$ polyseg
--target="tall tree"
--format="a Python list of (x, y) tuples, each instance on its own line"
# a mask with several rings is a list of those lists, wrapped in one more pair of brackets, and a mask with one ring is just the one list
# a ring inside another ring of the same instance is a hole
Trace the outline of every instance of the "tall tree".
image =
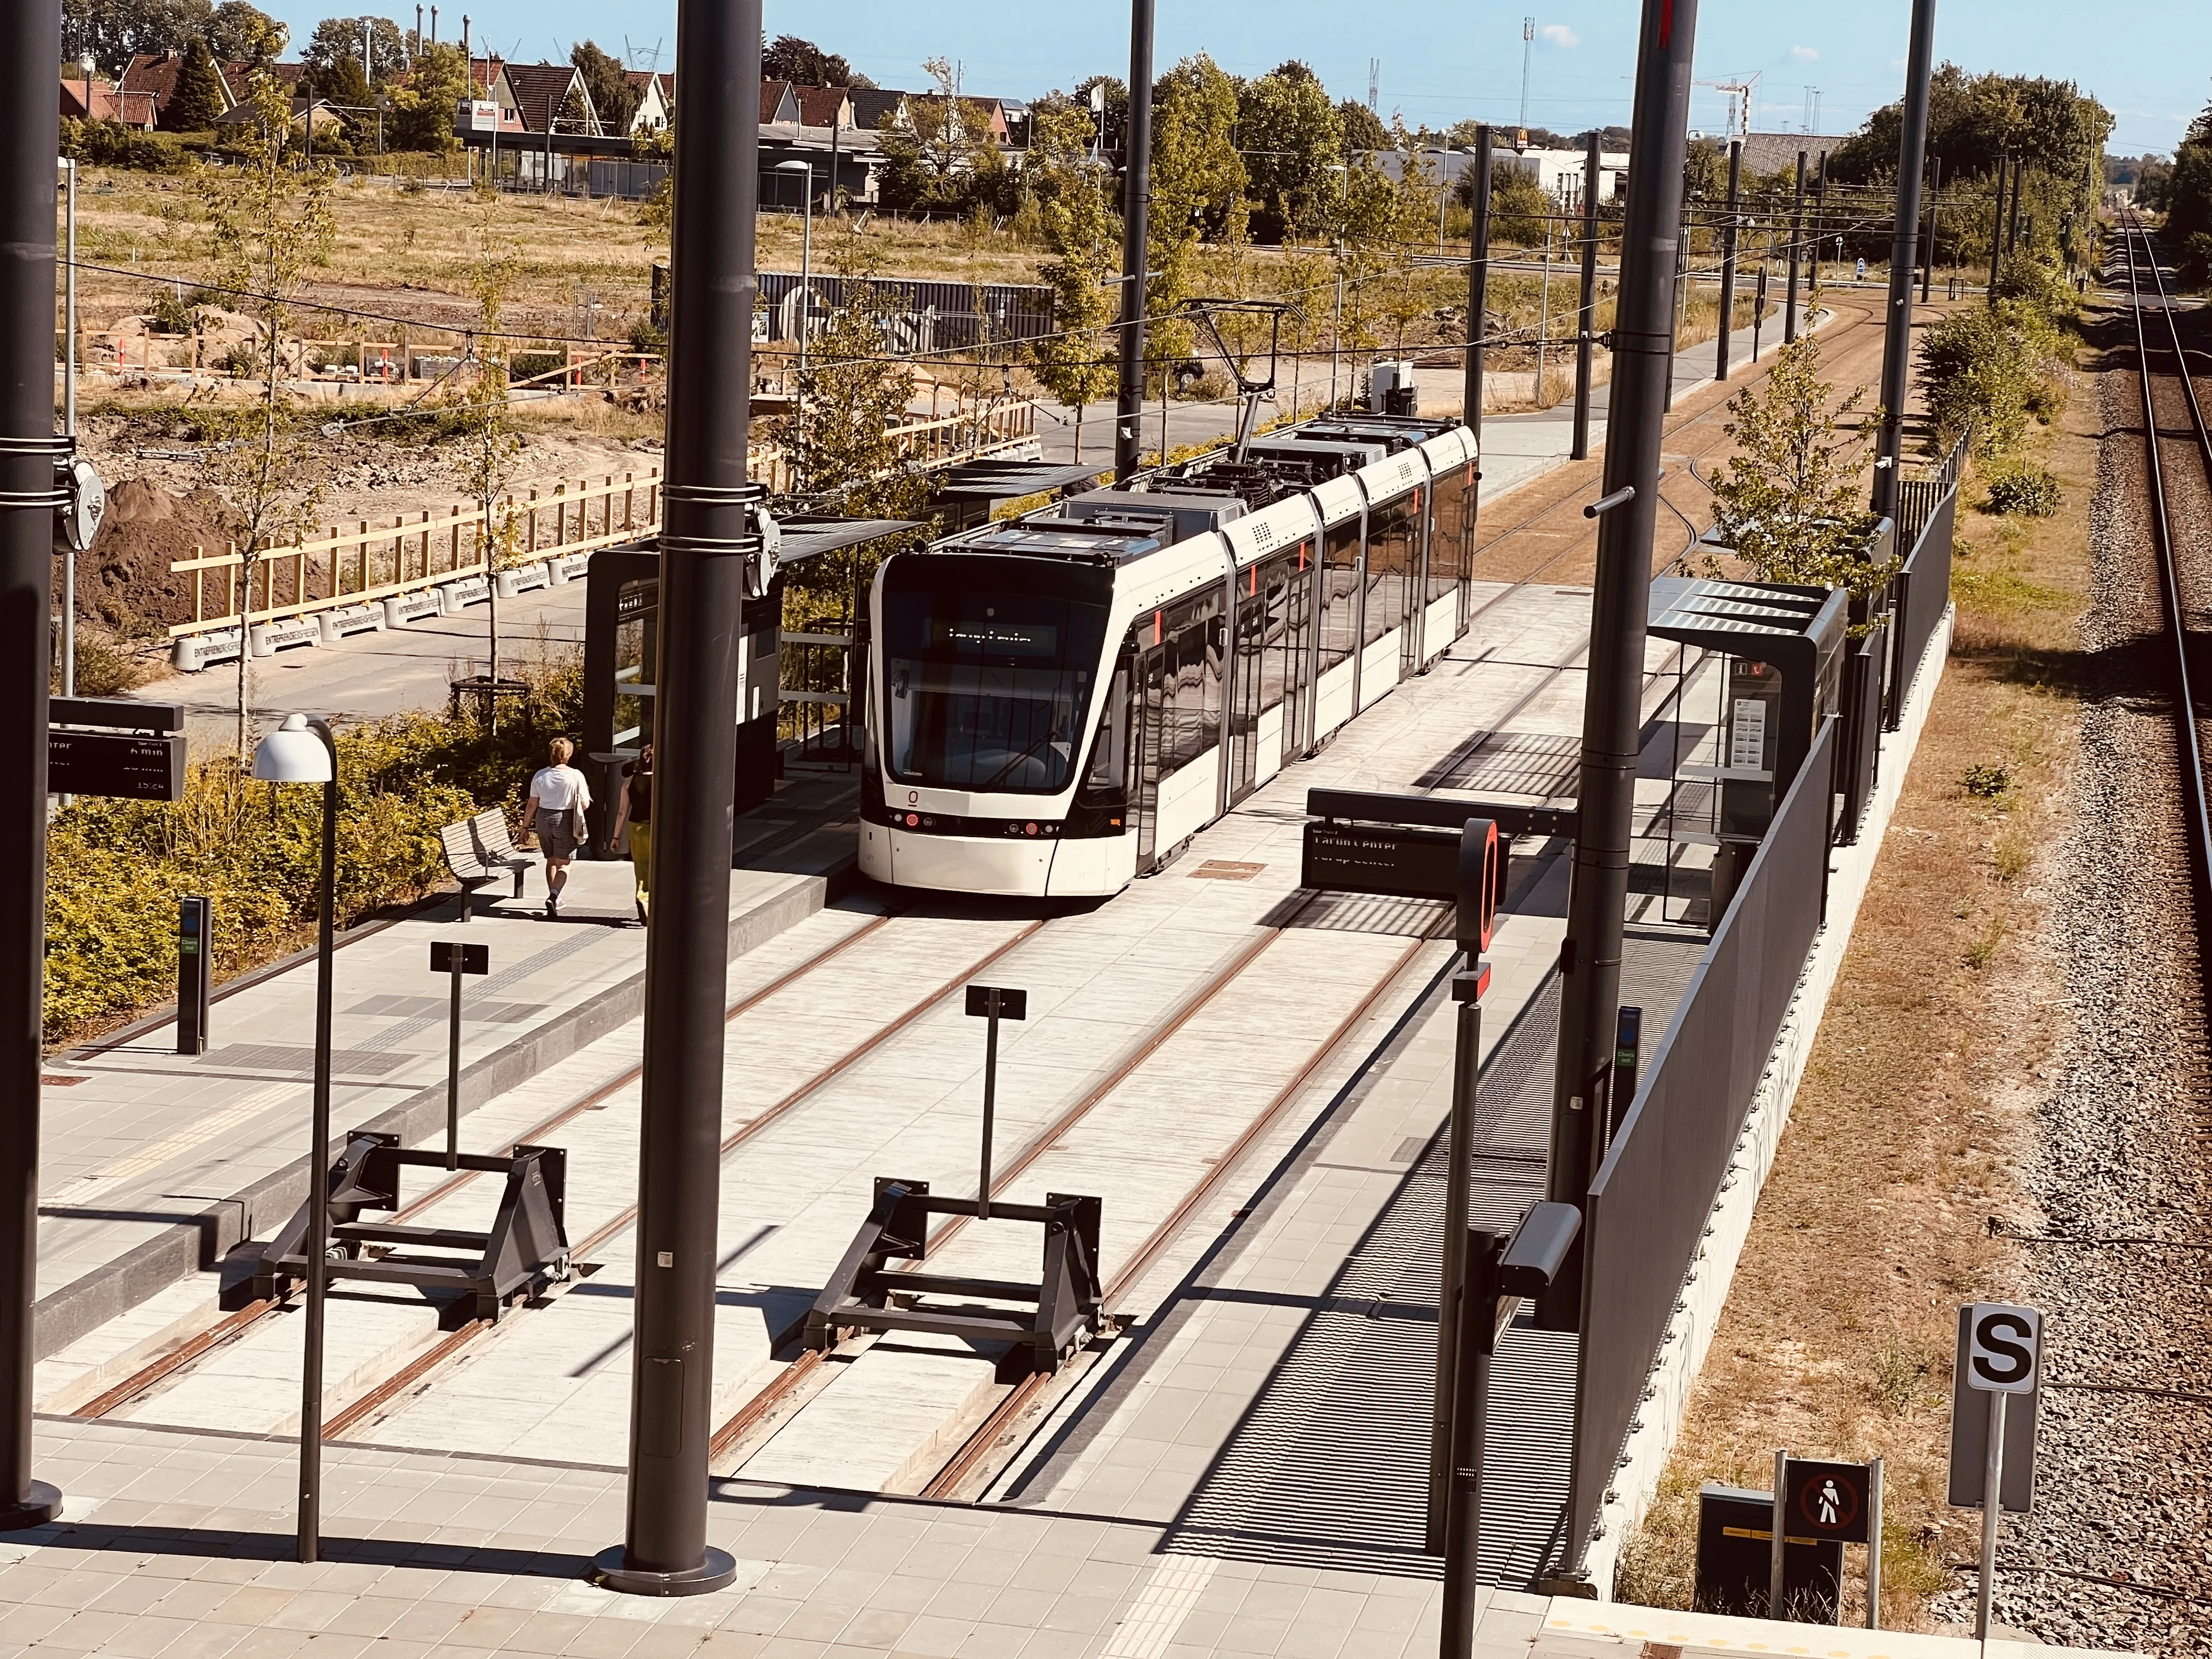
[(1330, 168), (1342, 162), (1344, 121), (1311, 70), (1295, 60), (1243, 85), (1239, 93), (1238, 136), (1257, 209), (1254, 231), (1263, 241), (1311, 234), (1322, 227), (1335, 191)]
[(203, 35), (213, 14), (212, 0), (62, 0), (63, 57), (70, 64), (91, 55), (100, 70), (111, 77), (120, 76), (134, 55), (184, 52), (191, 40)]
[(195, 37), (188, 46), (161, 123), (171, 131), (194, 132), (210, 131), (228, 108), (222, 77), (204, 38)]
[(227, 64), (243, 63), (254, 67), (265, 66), (280, 56), (290, 39), (289, 27), (246, 0), (220, 0), (204, 30), (210, 50), (218, 60)]
[(392, 94), (393, 113), (387, 141), (395, 149), (447, 153), (459, 147), (455, 128), (455, 114), (459, 100), (467, 95), (467, 67), (459, 46), (443, 42), (425, 45), (416, 57), (407, 82)]
[[(325, 261), (335, 234), (330, 173), (324, 167), (297, 170), (284, 156), (292, 108), (289, 88), (270, 74), (256, 72), (245, 96), (253, 118), (240, 125), (238, 166), (196, 173), (192, 186), (210, 231), (212, 276), (255, 325), (254, 398), (247, 406), (204, 408), (198, 417), (212, 440), (203, 451), (203, 477), (231, 508), (242, 556), (245, 610), (252, 612), (258, 564), (269, 549), (301, 540), (313, 527), (320, 487), (310, 470), (312, 430), (296, 417), (288, 382), (298, 372), (299, 344), (291, 330), (298, 293), (310, 268)], [(241, 764), (246, 757), (252, 716), (252, 652), (242, 648), (238, 665), (237, 750)]]
[(604, 133), (615, 137), (627, 132), (641, 96), (630, 85), (622, 64), (588, 39), (574, 46), (570, 59), (581, 76)]
[[(325, 85), (337, 66), (349, 63), (363, 73), (368, 84), (380, 90), (405, 74), (408, 60), (404, 38), (398, 26), (389, 18), (372, 15), (328, 17), (318, 23), (301, 56), (307, 69), (307, 80), (317, 96), (332, 96)], [(368, 62), (363, 70), (364, 29), (367, 33)]]
[(809, 40), (787, 33), (763, 46), (763, 77), (805, 86), (872, 88), (874, 82), (855, 71), (844, 56), (827, 52)]
[(1148, 354), (1157, 361), (1184, 357), (1191, 349), (1192, 327), (1181, 313), (1184, 303), (1200, 291), (1202, 244), (1209, 238), (1231, 246), (1245, 240), (1249, 213), (1246, 170), (1235, 141), (1238, 107), (1237, 82), (1207, 55), (1202, 52), (1182, 59), (1156, 84), (1152, 170), (1152, 196), (1147, 226), (1147, 270), (1158, 273), (1147, 284)]
[(1376, 113), (1364, 104), (1347, 98), (1337, 106), (1343, 130), (1343, 143), (1346, 149), (1352, 152), (1387, 149), (1391, 147), (1389, 132)]

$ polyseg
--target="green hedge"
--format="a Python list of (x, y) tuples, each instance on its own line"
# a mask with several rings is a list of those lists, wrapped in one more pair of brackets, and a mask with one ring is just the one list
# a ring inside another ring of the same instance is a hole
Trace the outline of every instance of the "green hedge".
[[(191, 766), (184, 799), (170, 805), (82, 798), (57, 815), (49, 831), (45, 1016), (46, 1036), (53, 1041), (169, 1000), (176, 975), (176, 899), (199, 893), (214, 899), (213, 969), (221, 981), (302, 945), (315, 917), (320, 827), (320, 791), (254, 782), (227, 756)], [(436, 830), (492, 805), (515, 817), (545, 738), (576, 730), (581, 675), (567, 666), (538, 674), (534, 743), (526, 743), (521, 721), (509, 719), (496, 735), (464, 717), (407, 714), (343, 730), (338, 735), (340, 792), (337, 878), (338, 924), (346, 927), (437, 887), (447, 879)]]

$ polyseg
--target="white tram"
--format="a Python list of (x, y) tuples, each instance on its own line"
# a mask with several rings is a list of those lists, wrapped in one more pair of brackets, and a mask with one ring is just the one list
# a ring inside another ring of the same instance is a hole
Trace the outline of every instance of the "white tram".
[(1225, 451), (886, 559), (873, 587), (860, 860), (864, 873), (897, 886), (1012, 896), (1103, 896), (1164, 865), (1200, 830), (1441, 653), (1467, 627), (1476, 481), (1474, 439), (1454, 422), (1334, 415), (1256, 438), (1240, 463)]

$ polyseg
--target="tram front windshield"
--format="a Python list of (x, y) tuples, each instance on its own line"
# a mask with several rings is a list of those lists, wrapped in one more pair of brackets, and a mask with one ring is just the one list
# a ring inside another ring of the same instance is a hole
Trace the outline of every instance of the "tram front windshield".
[(1097, 677), (1110, 598), (1110, 577), (1103, 571), (1028, 560), (908, 556), (892, 559), (884, 574), (884, 604), (887, 769), (900, 782), (980, 792), (1054, 793), (1070, 783), (1079, 760), (1091, 692)]

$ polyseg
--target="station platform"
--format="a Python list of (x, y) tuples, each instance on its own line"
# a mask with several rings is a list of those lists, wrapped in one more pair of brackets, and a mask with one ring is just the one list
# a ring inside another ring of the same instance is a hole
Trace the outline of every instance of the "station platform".
[[(90, 1335), (107, 1354), (88, 1368), (63, 1364), (41, 1376), (41, 1396), (65, 1399), (166, 1335), (172, 1321), (149, 1302), (175, 1282), (205, 1277), (241, 1237), (264, 1237), (298, 1207), (303, 1190), (316, 973), (312, 949), (216, 988), (206, 1053), (179, 1055), (173, 1011), (141, 1021), (46, 1062), (36, 1352), (42, 1361)], [(521, 1089), (554, 1103), (604, 1081), (574, 1057), (603, 1036), (635, 1020), (642, 1006), (645, 933), (635, 926), (632, 871), (626, 860), (574, 863), (560, 919), (544, 917), (543, 864), (533, 862), (519, 899), (504, 883), (478, 891), (475, 919), (464, 923), (458, 894), (344, 934), (335, 957), (333, 1124), (398, 1132), (407, 1144), (443, 1143), (449, 1030), (449, 981), (428, 966), (434, 941), (487, 945), (492, 972), (464, 981), (459, 1101), (465, 1121), (488, 1100)], [(843, 895), (854, 883), (855, 777), (834, 771), (798, 771), (771, 802), (741, 818), (729, 918), (732, 953), (740, 957)]]

